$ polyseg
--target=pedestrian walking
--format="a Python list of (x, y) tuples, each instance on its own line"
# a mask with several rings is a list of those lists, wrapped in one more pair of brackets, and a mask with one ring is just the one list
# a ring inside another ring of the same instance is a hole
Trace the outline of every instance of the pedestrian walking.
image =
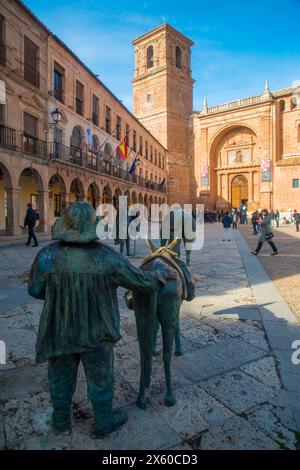
[(33, 248), (39, 246), (38, 243), (35, 233), (34, 229), (36, 222), (38, 218), (36, 211), (32, 208), (32, 204), (28, 202), (27, 206), (27, 210), (24, 222), (24, 227), (28, 227), (28, 243), (27, 241), (26, 246), (30, 245), (32, 238), (34, 242)]
[(296, 232), (299, 232), (300, 220), (300, 212), (297, 212), (296, 208), (294, 211), (293, 217), (296, 228)]
[(274, 214), (276, 225), (277, 229), (279, 227), (280, 215), (279, 211), (277, 209), (276, 211), (275, 209)]
[(223, 241), (231, 241), (230, 238), (230, 231), (232, 222), (232, 218), (230, 216), (228, 210), (223, 217), (222, 221), (223, 225), (224, 233), (223, 237)]
[(257, 256), (260, 251), (262, 247), (264, 242), (268, 242), (268, 243), (271, 247), (273, 251), (270, 255), (275, 255), (279, 254), (277, 248), (272, 240), (274, 236), (273, 232), (272, 231), (271, 220), (268, 214), (268, 210), (265, 208), (262, 212), (261, 231), (261, 233), (259, 237), (259, 241), (256, 250), (250, 251), (253, 255)]
[(234, 210), (232, 214), (232, 228), (236, 230), (237, 230), (237, 225), (238, 219), (237, 212)]
[(259, 216), (257, 211), (255, 211), (252, 213), (251, 220), (253, 228), (253, 235), (257, 235), (259, 233), (257, 232), (258, 218)]

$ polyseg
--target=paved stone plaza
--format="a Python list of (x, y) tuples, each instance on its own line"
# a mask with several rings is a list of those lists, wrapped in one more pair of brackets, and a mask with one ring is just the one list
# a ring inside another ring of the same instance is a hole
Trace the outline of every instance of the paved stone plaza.
[[(70, 436), (56, 436), (49, 427), (51, 407), (47, 385), (46, 365), (34, 365), (34, 348), (42, 302), (31, 299), (27, 294), (26, 280), (36, 249), (21, 246), (0, 248), (0, 339), (6, 341), (8, 358), (7, 365), (0, 367), (0, 447), (11, 449), (256, 449), (296, 449), (300, 447), (300, 367), (292, 364), (292, 342), (300, 338), (300, 327), (292, 313), (262, 267), (258, 259), (250, 255), (249, 247), (238, 231), (231, 242), (222, 242), (221, 225), (205, 226), (205, 246), (201, 251), (193, 253), (191, 271), (198, 279), (196, 298), (190, 303), (183, 303), (181, 314), (181, 330), (184, 356), (173, 358), (173, 379), (177, 402), (176, 407), (168, 408), (164, 406), (164, 377), (161, 357), (155, 358), (148, 408), (144, 411), (135, 407), (139, 376), (139, 354), (133, 313), (126, 308), (123, 297), (124, 292), (121, 288), (119, 294), (123, 338), (115, 348), (115, 406), (123, 407), (130, 417), (123, 428), (103, 439), (95, 440), (90, 437), (92, 410), (86, 398), (85, 379), (81, 368), (73, 408), (73, 430)], [(145, 242), (138, 241), (137, 255), (132, 260), (138, 267), (147, 251)]]

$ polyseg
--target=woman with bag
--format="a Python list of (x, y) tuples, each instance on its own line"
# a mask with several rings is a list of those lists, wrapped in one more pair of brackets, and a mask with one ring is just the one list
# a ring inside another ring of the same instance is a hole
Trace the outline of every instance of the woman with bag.
[(257, 256), (262, 247), (264, 242), (268, 242), (271, 247), (273, 251), (271, 254), (273, 256), (278, 254), (278, 251), (272, 239), (274, 236), (271, 225), (271, 220), (268, 214), (268, 210), (264, 209), (262, 212), (262, 220), (260, 225), (261, 229), (261, 234), (260, 232), (259, 241), (256, 250), (250, 252), (254, 255)]

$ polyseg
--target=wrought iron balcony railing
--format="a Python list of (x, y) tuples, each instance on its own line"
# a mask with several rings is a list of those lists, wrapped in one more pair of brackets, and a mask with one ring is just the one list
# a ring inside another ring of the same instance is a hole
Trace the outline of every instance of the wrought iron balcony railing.
[(49, 158), (71, 163), (90, 169), (100, 173), (120, 179), (123, 181), (134, 183), (142, 187), (158, 192), (166, 193), (165, 187), (158, 183), (154, 182), (136, 174), (130, 174), (129, 171), (115, 165), (111, 163), (111, 161), (105, 159), (104, 155), (91, 151), (87, 152), (80, 148), (73, 146), (69, 147), (57, 142), (53, 142), (49, 144)]
[(15, 129), (10, 128), (0, 124), (0, 146), (6, 147), (8, 148), (15, 149), (16, 147), (16, 133)]
[(23, 133), (22, 148), (23, 152), (26, 154), (34, 156), (41, 159), (46, 160), (48, 159), (47, 144), (47, 142), (43, 141), (31, 136), (24, 134)]

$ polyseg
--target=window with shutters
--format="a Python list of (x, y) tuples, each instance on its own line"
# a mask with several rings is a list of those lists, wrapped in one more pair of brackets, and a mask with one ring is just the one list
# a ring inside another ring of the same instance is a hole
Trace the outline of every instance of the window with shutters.
[(62, 103), (64, 102), (64, 79), (65, 73), (64, 69), (57, 64), (55, 62), (54, 67), (54, 75), (53, 79), (54, 85), (54, 97)]
[(146, 141), (145, 144), (145, 156), (147, 160), (148, 158), (148, 141)]
[(24, 43), (24, 80), (36, 87), (39, 88), (40, 84), (39, 67), (38, 61), (39, 53), (39, 48), (29, 39), (25, 36)]
[(82, 116), (83, 116), (84, 112), (84, 86), (78, 81), (76, 81), (76, 113)]
[(137, 139), (137, 137), (135, 129), (133, 132), (133, 151), (136, 151), (137, 145), (136, 137)]
[(126, 143), (129, 148), (130, 146), (130, 127), (127, 123), (126, 125)]
[(152, 163), (153, 161), (153, 147), (151, 144), (150, 151), (150, 159)]
[(117, 140), (121, 140), (122, 136), (121, 138), (121, 117), (119, 116), (117, 116), (116, 129), (116, 136)]
[(23, 148), (26, 153), (35, 154), (37, 153), (37, 147), (38, 119), (30, 114), (25, 112), (24, 115), (24, 127), (23, 140), (24, 144)]
[(5, 21), (4, 17), (0, 15), (0, 65), (6, 66), (6, 54), (5, 35)]
[(94, 125), (99, 126), (99, 99), (97, 96), (93, 95), (93, 101), (92, 106), (93, 110), (92, 113), (92, 121)]
[(105, 131), (109, 134), (111, 134), (111, 109), (107, 106), (106, 106), (105, 123)]
[(140, 144), (139, 149), (140, 155), (143, 155), (143, 139), (140, 135)]

